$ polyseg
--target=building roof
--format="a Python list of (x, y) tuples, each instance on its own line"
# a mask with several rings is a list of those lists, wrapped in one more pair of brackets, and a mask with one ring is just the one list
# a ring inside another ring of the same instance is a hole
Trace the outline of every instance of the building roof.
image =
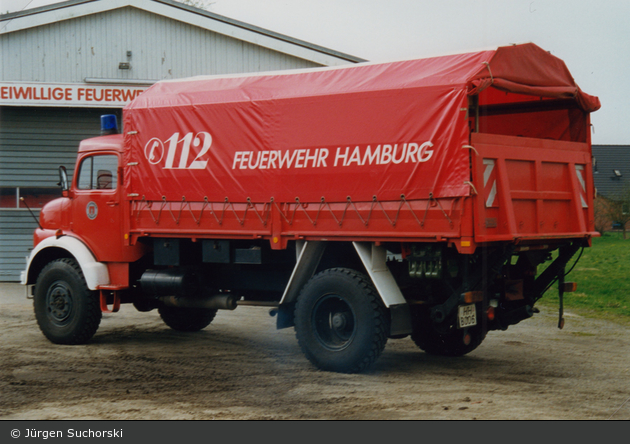
[(63, 2), (8, 14), (0, 15), (0, 34), (4, 34), (98, 13), (126, 7), (132, 7), (163, 16), (240, 40), (326, 66), (333, 66), (366, 61), (363, 59), (281, 34), (171, 0), (71, 0)]
[(630, 145), (592, 145), (593, 159), (594, 182), (598, 195), (610, 198), (614, 198), (615, 194), (619, 193), (626, 186), (630, 186)]

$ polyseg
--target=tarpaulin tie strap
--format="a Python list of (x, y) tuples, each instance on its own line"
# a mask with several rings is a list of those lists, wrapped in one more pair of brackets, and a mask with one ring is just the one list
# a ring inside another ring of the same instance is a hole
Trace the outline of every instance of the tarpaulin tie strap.
[(271, 198), (271, 202), (275, 207), (279, 214), (280, 214), (287, 224), (292, 225), (294, 214), (293, 216), (291, 220), (290, 220), (286, 217), (284, 213), (280, 208), (277, 202), (276, 203), (273, 197)]
[[(250, 198), (247, 198), (247, 204), (242, 220), (238, 215), (233, 205), (229, 202), (228, 198), (225, 198), (222, 211), (221, 218), (219, 218), (213, 208), (213, 205), (208, 200), (207, 196), (204, 196), (204, 201), (199, 213), (199, 218), (196, 217), (192, 209), (192, 203), (185, 200), (187, 199), (183, 195), (182, 202), (177, 219), (176, 220), (172, 212), (171, 215), (176, 224), (179, 225), (183, 209), (187, 208), (194, 222), (198, 225), (200, 225), (205, 208), (208, 207), (212, 215), (219, 225), (223, 225), (224, 216), (227, 209), (231, 209), (240, 225), (243, 227), (248, 210), (252, 209), (264, 227), (268, 222), (270, 210), (266, 207), (270, 204), (265, 203), (262, 212), (265, 217), (264, 219), (258, 211), (256, 205), (252, 203)], [(169, 203), (169, 212), (171, 212)]]
[[(197, 225), (200, 225), (203, 212), (206, 206), (210, 205), (209, 204), (207, 196), (204, 196), (204, 203), (200, 211), (200, 215), (198, 221), (197, 220)], [(212, 210), (211, 208), (211, 213), (213, 214)], [(215, 214), (215, 218), (216, 220), (216, 216)], [(192, 213), (192, 210), (191, 211)], [(218, 219), (217, 220), (218, 222)]]
[[(281, 216), (287, 224), (291, 226), (295, 220), (295, 216), (298, 210), (301, 209), (312, 225), (316, 226), (319, 216), (321, 209), (321, 203), (314, 221), (309, 215), (305, 208), (309, 204), (305, 203), (301, 203), (298, 197), (295, 198), (296, 203), (291, 216), (291, 219), (288, 218), (272, 196), (271, 202)], [(286, 203), (286, 204), (290, 211), (290, 203)]]
[(439, 200), (434, 197), (433, 193), (429, 193), (429, 200), (427, 201), (427, 205), (424, 216), (422, 222), (418, 221), (418, 220), (410, 206), (409, 207), (411, 212), (414, 217), (419, 223), (421, 227), (423, 227), (427, 216), (429, 212), (429, 207), (437, 205), (444, 216), (448, 221), (451, 228), (454, 226), (452, 221), (443, 208)]
[(326, 202), (325, 197), (322, 196), (320, 202), (320, 206), (317, 213), (317, 217), (316, 221), (319, 217), (320, 213), (321, 210), (324, 206), (328, 208), (328, 210), (337, 224), (340, 226), (343, 224), (343, 220), (345, 217), (345, 208), (341, 220), (338, 219), (334, 213), (328, 202)]
[[(428, 212), (430, 201), (428, 203), (422, 222), (419, 220), (412, 208), (409, 202), (405, 199), (405, 195), (403, 193), (401, 196), (401, 205), (399, 208), (398, 215), (397, 213), (397, 218), (403, 203), (404, 203), (408, 206), (409, 210), (418, 224), (422, 227), (424, 227), (424, 219), (425, 219)], [(432, 198), (432, 193), (430, 195)]]
[(222, 225), (223, 221), (224, 211), (223, 212), (220, 219), (219, 218), (213, 209), (213, 205), (209, 201), (208, 197), (204, 195), (204, 201), (200, 211), (199, 219), (196, 219), (192, 213), (192, 207), (190, 211), (193, 218), (196, 221), (197, 225), (200, 225), (205, 208), (208, 207), (212, 216), (215, 218), (216, 222), (220, 225)]
[[(350, 196), (347, 197), (347, 200), (346, 211), (349, 206), (352, 206), (357, 215), (361, 221), (366, 227), (368, 224), (369, 218), (367, 222), (361, 215), (359, 211), (354, 202), (353, 203)], [(345, 215), (345, 211), (344, 209), (344, 213)]]
[[(318, 222), (323, 209), (327, 209), (328, 212), (332, 217), (337, 225), (342, 226), (345, 220), (348, 208), (352, 207), (359, 218), (364, 225), (368, 227), (374, 207), (378, 202), (375, 195), (366, 220), (363, 217), (349, 195), (346, 199), (346, 204), (339, 219), (330, 205), (326, 200), (325, 197), (321, 197), (318, 209), (314, 219), (309, 214), (306, 210), (308, 203), (302, 203), (297, 196), (295, 199), (296, 202), (290, 219), (285, 215), (276, 202), (272, 201), (280, 214), (287, 224), (292, 225), (295, 219), (295, 216), (298, 210), (302, 211), (313, 226), (316, 226)], [(382, 207), (381, 205), (383, 211), (390, 224), (395, 225)], [(290, 206), (292, 204), (286, 204)]]
[[(169, 202), (168, 209), (170, 214), (176, 225), (179, 225), (179, 223), (181, 219), (181, 214), (184, 208), (186, 207), (187, 203), (185, 197), (186, 196), (183, 196), (181, 202), (177, 218), (176, 219), (171, 209), (171, 205)], [(193, 218), (196, 222), (196, 217), (195, 219), (193, 214)]]
[(222, 220), (226, 209), (230, 208), (236, 219), (241, 226), (243, 226), (244, 222), (244, 220), (247, 214), (248, 206), (246, 208), (244, 213), (243, 220), (240, 219), (234, 208), (233, 204), (229, 201), (228, 197), (224, 198), (224, 203), (222, 213)]
[(377, 196), (373, 196), (372, 207), (373, 208), (376, 202), (377, 203), (378, 203), (381, 209), (381, 210), (387, 219), (390, 224), (394, 227), (395, 227), (396, 221), (392, 221), (391, 219), (385, 210), (381, 202), (377, 200)]
[[(283, 220), (291, 227), (294, 223), (298, 212), (302, 213), (313, 226), (317, 226), (322, 213), (327, 212), (338, 226), (342, 226), (349, 215), (354, 213), (365, 227), (369, 226), (374, 210), (379, 207), (391, 227), (396, 227), (404, 206), (422, 229), (431, 207), (438, 207), (444, 217), (452, 227), (453, 223), (440, 202), (433, 194), (429, 192), (429, 198), (421, 221), (417, 213), (423, 211), (413, 207), (411, 201), (407, 200), (405, 195), (401, 194), (396, 210), (396, 214), (392, 217), (381, 201), (374, 195), (370, 203), (369, 209), (360, 210), (358, 204), (369, 202), (354, 202), (349, 195), (342, 210), (340, 207), (341, 201), (330, 204), (322, 195), (314, 218), (311, 212), (307, 211), (309, 203), (300, 201), (299, 197), (295, 197), (295, 202), (278, 203), (273, 197), (267, 202), (255, 203), (248, 197), (246, 202), (232, 203), (227, 197), (223, 200), (220, 212), (214, 210), (214, 203), (210, 202), (207, 196), (203, 197), (203, 202), (187, 201), (184, 195), (179, 203), (179, 210), (174, 212), (172, 205), (177, 203), (167, 201), (166, 197), (162, 196), (161, 204), (156, 216), (153, 207), (156, 201), (149, 201), (143, 196), (141, 201), (135, 203), (135, 217), (138, 222), (142, 213), (147, 212), (156, 225), (160, 224), (162, 212), (166, 206), (173, 221), (178, 225), (182, 222), (182, 214), (187, 210), (195, 224), (200, 226), (206, 207), (219, 225), (223, 225), (227, 213), (233, 214), (235, 220), (243, 227), (247, 219), (248, 213), (253, 212), (261, 225), (267, 227), (269, 219), (274, 206)], [(200, 204), (199, 216), (194, 213)], [(471, 182), (464, 182), (471, 186), (475, 192), (474, 187)], [(337, 211), (331, 205), (337, 205)], [(261, 204), (262, 210), (258, 209)]]
[(330, 204), (326, 201), (325, 197), (322, 197), (314, 220), (306, 210), (308, 203), (302, 203), (297, 196), (295, 199), (296, 202), (292, 214), (290, 221), (275, 203), (275, 205), (285, 221), (291, 226), (294, 222), (297, 211), (301, 210), (313, 226), (317, 226), (322, 209), (326, 208), (335, 221), (340, 227), (342, 226), (346, 216), (348, 208), (352, 207), (363, 224), (367, 226), (371, 215), (373, 206), (370, 210), (367, 220), (362, 217), (358, 209), (349, 195), (346, 200), (346, 204), (340, 218), (336, 216)]
[[(222, 214), (220, 219), (218, 218), (216, 213), (214, 212), (212, 203), (209, 203), (210, 211), (219, 225), (222, 225), (223, 223), (224, 211)], [(206, 195), (204, 198), (205, 203), (208, 203), (208, 199)], [(202, 207), (202, 209), (204, 208), (206, 207)]]
[(472, 189), (475, 195), (478, 195), (478, 193), (473, 183), (469, 181), (465, 181), (464, 183), (465, 185), (469, 185)]
[[(168, 202), (168, 210), (170, 214), (172, 219), (176, 225), (180, 225), (181, 217), (182, 213), (185, 208), (188, 208), (190, 215), (197, 225), (200, 225), (202, 215), (204, 210), (208, 203), (205, 197), (204, 202), (200, 211), (199, 219), (196, 218), (192, 210), (191, 202), (187, 202), (185, 196), (182, 196), (182, 200), (180, 201), (180, 205), (177, 217), (176, 218), (172, 210), (172, 202)], [(223, 216), (227, 207), (227, 197), (224, 203), (224, 207), (222, 212), (222, 216), (220, 220), (215, 216), (220, 226), (222, 224)], [(238, 216), (234, 210), (232, 209), (237, 219), (242, 226), (243, 223)], [(163, 197), (165, 203), (167, 198)], [(211, 207), (211, 213), (215, 214), (214, 213)], [(245, 213), (247, 213), (247, 209), (246, 207)]]
[[(149, 213), (152, 219), (156, 225), (159, 225), (160, 217), (161, 219), (161, 214), (163, 209), (166, 205), (166, 197), (162, 195), (162, 204), (158, 212), (157, 219), (154, 215), (152, 209), (153, 201), (147, 201), (143, 195), (141, 201), (136, 204), (136, 219), (138, 222), (141, 212), (146, 209)], [(141, 204), (143, 206), (138, 209)]]
[[(247, 201), (243, 215), (241, 219), (237, 213), (233, 203), (226, 197), (224, 201), (224, 207), (223, 212), (224, 214), (228, 206), (241, 226), (244, 226), (247, 217), (247, 213), (251, 210), (254, 212), (263, 226), (266, 226), (269, 218), (270, 206), (266, 203), (263, 204), (263, 213), (266, 216), (264, 220), (257, 210), (256, 205), (251, 202), (251, 198), (247, 197)], [(223, 220), (223, 213), (221, 219)]]
[(490, 81), (491, 81), (490, 85), (492, 85), (494, 81), (490, 66), (489, 62), (485, 61), (481, 63), (485, 65), (486, 65), (487, 68), (489, 72), (490, 76)]
[(461, 147), (463, 148), (461, 149), (469, 149), (473, 151), (474, 151), (477, 156), (480, 154), (478, 152), (473, 146), (469, 145), (465, 145)]
[[(298, 196), (294, 199), (296, 203), (291, 216), (291, 219), (288, 219), (287, 217), (274, 199), (275, 198), (271, 198), (271, 202), (288, 225), (292, 225), (295, 219), (296, 212), (300, 209), (305, 215), (313, 226), (316, 226), (319, 216), (321, 209), (321, 203), (314, 221), (304, 207), (308, 206), (308, 203), (301, 203)], [(290, 203), (285, 204), (290, 208)]]
[[(296, 204), (293, 214), (291, 223), (293, 222), (295, 215), (295, 214), (298, 209), (302, 210), (309, 220), (313, 226), (315, 226), (319, 217), (319, 209), (315, 220), (314, 222), (306, 210), (308, 203), (302, 204), (299, 199), (299, 197), (296, 197), (295, 200), (296, 201), (295, 206)], [(320, 208), (321, 210), (321, 206), (320, 204)], [(322, 200), (323, 202), (323, 197)]]
[(270, 208), (270, 204), (268, 203), (264, 203), (263, 205), (263, 209), (262, 211), (265, 216), (264, 220), (263, 218), (258, 211), (257, 208), (256, 204), (252, 203), (251, 198), (247, 197), (248, 208), (252, 209), (260, 221), (263, 225), (263, 226), (267, 226), (268, 220), (269, 220)]

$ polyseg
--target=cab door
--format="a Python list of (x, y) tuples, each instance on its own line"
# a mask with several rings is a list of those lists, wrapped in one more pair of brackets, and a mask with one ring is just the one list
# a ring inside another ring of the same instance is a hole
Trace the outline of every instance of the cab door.
[(121, 260), (123, 245), (121, 205), (121, 189), (118, 175), (120, 159), (118, 153), (99, 153), (97, 154), (88, 154), (82, 157), (75, 177), (73, 195), (71, 229), (78, 237), (86, 243), (94, 253), (98, 261), (105, 262), (115, 262)]

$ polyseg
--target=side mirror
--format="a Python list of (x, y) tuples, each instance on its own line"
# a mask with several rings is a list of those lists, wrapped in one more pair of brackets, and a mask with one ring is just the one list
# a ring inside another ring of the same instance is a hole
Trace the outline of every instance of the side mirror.
[(62, 192), (67, 192), (69, 189), (69, 184), (67, 171), (65, 167), (66, 166), (60, 166), (59, 169), (59, 173), (60, 181), (58, 184), (61, 188)]

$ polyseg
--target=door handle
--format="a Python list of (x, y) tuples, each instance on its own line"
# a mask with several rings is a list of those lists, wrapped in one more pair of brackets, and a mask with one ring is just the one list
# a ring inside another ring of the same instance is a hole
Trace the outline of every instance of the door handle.
[(119, 202), (115, 201), (109, 201), (105, 203), (108, 204), (106, 205), (113, 207), (119, 204)]

